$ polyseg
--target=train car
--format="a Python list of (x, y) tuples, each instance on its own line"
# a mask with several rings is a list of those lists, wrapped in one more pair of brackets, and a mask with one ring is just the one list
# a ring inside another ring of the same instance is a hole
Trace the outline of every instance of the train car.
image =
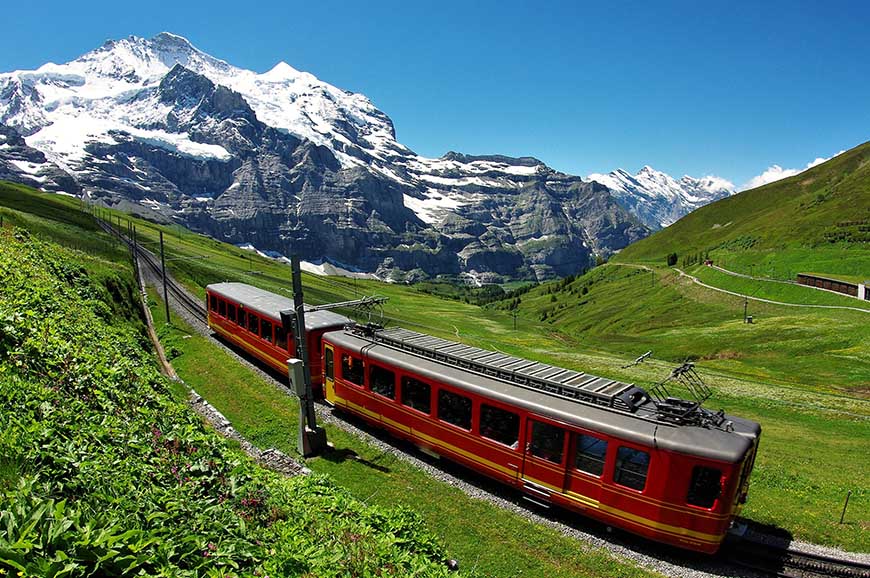
[(401, 329), (348, 328), (323, 335), (323, 382), (327, 401), (421, 447), (424, 451), (448, 458), (521, 490), (533, 501), (561, 506), (656, 541), (706, 553), (716, 553), (747, 495), (751, 470), (761, 431), (758, 423), (701, 409), (701, 405), (672, 399), (660, 404), (637, 386), (481, 349)]
[[(294, 329), (283, 325), (281, 312), (293, 311), (294, 307), (291, 299), (242, 283), (219, 283), (206, 286), (208, 317), (208, 324), (217, 334), (246, 351), (275, 370), (287, 374), (287, 359), (295, 356)], [(315, 396), (322, 397), (321, 340), (325, 332), (341, 328), (351, 321), (347, 317), (328, 311), (312, 311), (305, 314), (306, 332), (312, 383)]]

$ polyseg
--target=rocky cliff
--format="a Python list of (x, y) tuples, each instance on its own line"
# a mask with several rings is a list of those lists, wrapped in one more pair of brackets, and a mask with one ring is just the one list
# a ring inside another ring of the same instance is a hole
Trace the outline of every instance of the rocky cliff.
[(164, 33), (148, 40), (134, 37), (111, 42), (69, 63), (0, 75), (0, 178), (85, 196), (100, 203), (136, 210), (152, 218), (175, 221), (220, 239), (285, 254), (298, 253), (306, 260), (332, 260), (394, 279), (440, 274), (465, 275), (480, 281), (514, 278), (544, 278), (572, 273), (648, 234), (650, 229), (617, 202), (605, 186), (558, 172), (532, 157), (477, 156), (449, 153), (440, 159), (423, 158), (396, 141), (392, 121), (363, 95), (348, 93), (282, 63), (262, 75), (241, 69), (201, 52), (180, 36)]

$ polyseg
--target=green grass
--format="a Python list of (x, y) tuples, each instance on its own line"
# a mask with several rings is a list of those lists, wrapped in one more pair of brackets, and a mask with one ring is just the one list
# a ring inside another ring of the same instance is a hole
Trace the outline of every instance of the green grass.
[(798, 273), (813, 273), (854, 282), (862, 282), (870, 273), (870, 248), (867, 243), (846, 245), (818, 245), (807, 247), (793, 245), (788, 247), (756, 250), (734, 251), (717, 250), (710, 253), (717, 265), (734, 272), (759, 277), (782, 280), (795, 281)]
[[(870, 393), (870, 327), (867, 322), (868, 314), (859, 311), (806, 309), (749, 301), (747, 308), (755, 323), (743, 324), (744, 302), (742, 298), (700, 287), (670, 269), (658, 268), (650, 271), (621, 264), (609, 264), (571, 281), (543, 285), (523, 295), (518, 309), (523, 326), (542, 325), (582, 347), (607, 351), (629, 360), (651, 349), (656, 358), (676, 363), (688, 359), (697, 361), (701, 367), (761, 381), (768, 381), (803, 389), (859, 395)], [(859, 301), (802, 287), (740, 279), (702, 266), (695, 272), (721, 280), (728, 288), (784, 301), (806, 298), (844, 305), (861, 305)], [(509, 301), (491, 305), (506, 311), (513, 306)]]
[(102, 234), (93, 218), (82, 212), (79, 200), (68, 196), (40, 192), (21, 185), (0, 181), (0, 215), (5, 226), (19, 226), (27, 229), (31, 234), (51, 240), (63, 246), (78, 250), (90, 256), (112, 263), (122, 261), (128, 253), (123, 246), (108, 235)]
[[(0, 321), (0, 433), (0, 575), (53, 577), (118, 576), (224, 576), (423, 576), (446, 578), (449, 574), (442, 544), (410, 509), (363, 504), (322, 476), (283, 477), (258, 467), (205, 425), (190, 408), (174, 399), (144, 345), (137, 320), (112, 317), (100, 279), (90, 278), (77, 253), (37, 239), (20, 229), (0, 231)], [(128, 295), (119, 295), (122, 310), (131, 303)]]
[[(604, 551), (585, 546), (574, 540), (483, 501), (471, 499), (455, 487), (433, 480), (420, 470), (349, 435), (339, 428), (327, 425), (328, 438), (337, 448), (333, 454), (307, 461), (313, 470), (330, 476), (366, 503), (386, 506), (405, 505), (422, 515), (428, 527), (444, 540), (447, 550), (459, 560), (463, 569), (474, 569), (486, 576), (546, 576), (550, 577), (597, 576), (645, 576), (649, 573), (618, 561)], [(274, 447), (295, 455), (298, 400), (261, 379), (258, 375), (237, 362), (228, 354), (177, 321), (175, 326), (162, 325), (161, 339), (184, 352), (171, 362), (185, 382), (221, 411), (245, 437), (260, 447)], [(164, 322), (163, 309), (154, 293), (152, 310), (158, 326)]]
[(861, 275), (850, 275), (838, 273), (834, 274), (826, 273), (820, 273), (816, 271), (800, 271), (803, 273), (810, 275), (829, 278), (856, 284), (863, 284), (870, 285), (867, 281), (870, 273)]
[(9, 207), (21, 212), (40, 216), (57, 223), (72, 225), (86, 231), (93, 231), (97, 229), (97, 225), (91, 217), (81, 211), (81, 203), (79, 199), (59, 194), (41, 192), (26, 186), (0, 180), (0, 206)]

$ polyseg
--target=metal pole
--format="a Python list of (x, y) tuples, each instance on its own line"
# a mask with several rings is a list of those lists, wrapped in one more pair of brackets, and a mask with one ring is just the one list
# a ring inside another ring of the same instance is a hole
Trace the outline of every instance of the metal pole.
[(745, 324), (747, 319), (747, 318), (748, 298), (744, 298), (744, 307), (743, 318)]
[(294, 305), (296, 348), (297, 358), (303, 362), (305, 369), (305, 376), (306, 390), (310, 384), (310, 369), (305, 332), (304, 309), (304, 300), (301, 278), (301, 270), (298, 256), (294, 255), (291, 258), (292, 280)]
[(296, 387), (300, 394), (300, 412), (304, 419), (300, 417), (300, 428), (298, 442), (298, 448), (300, 453), (305, 456), (315, 455), (321, 452), (326, 446), (326, 433), (324, 429), (317, 426), (314, 404), (307, 345), (302, 280), (300, 262), (298, 255), (291, 255), (292, 282), (293, 288), (296, 349), (297, 358), (302, 361), (303, 367), (301, 372), (304, 383), (302, 388)]
[(138, 280), (138, 251), (136, 233), (136, 228), (131, 223), (132, 232), (131, 236), (132, 240), (131, 249), (133, 257), (134, 274), (136, 274)]
[(840, 520), (840, 524), (843, 524), (846, 511), (852, 491), (850, 489), (847, 494)]
[(161, 265), (163, 288), (165, 308), (166, 323), (171, 323), (169, 301), (167, 286), (167, 279), (165, 263), (164, 238), (162, 229), (159, 234), (160, 238)]

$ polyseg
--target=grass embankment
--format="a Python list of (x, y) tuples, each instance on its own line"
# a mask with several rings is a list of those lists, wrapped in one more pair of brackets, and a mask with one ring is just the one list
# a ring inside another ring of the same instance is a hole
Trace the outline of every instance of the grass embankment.
[[(382, 506), (403, 505), (419, 513), (429, 527), (445, 542), (447, 550), (459, 560), (462, 568), (473, 569), (484, 576), (545, 576), (553, 578), (583, 576), (646, 576), (650, 573), (616, 560), (606, 552), (591, 548), (488, 503), (470, 498), (457, 488), (434, 480), (417, 468), (361, 441), (332, 425), (327, 425), (328, 438), (337, 449), (324, 457), (308, 460), (307, 465), (317, 472), (329, 475), (360, 500)], [(276, 447), (289, 454), (295, 454), (298, 400), (278, 390), (209, 341), (176, 320), (174, 326), (164, 325), (160, 331), (162, 341), (178, 355), (171, 360), (175, 369), (187, 383), (219, 409), (245, 437), (260, 447)], [(162, 306), (157, 306), (156, 295), (152, 294), (155, 323), (159, 325), (165, 320)]]
[(0, 215), (5, 226), (19, 226), (27, 229), (31, 234), (50, 239), (64, 246), (79, 250), (92, 257), (111, 262), (122, 261), (127, 253), (125, 247), (108, 236), (94, 234), (99, 228), (94, 219), (81, 211), (80, 201), (75, 198), (57, 194), (40, 192), (21, 185), (0, 181)]
[(701, 265), (686, 270), (687, 273), (696, 277), (702, 282), (715, 287), (754, 297), (786, 303), (805, 305), (818, 305), (848, 307), (863, 309), (870, 311), (870, 301), (862, 300), (828, 291), (820, 290), (802, 285), (785, 283), (773, 280), (751, 279), (728, 274), (713, 268)]
[(711, 255), (717, 265), (734, 272), (757, 277), (796, 282), (798, 273), (807, 273), (839, 279), (855, 283), (862, 283), (870, 277), (870, 244), (865, 242), (860, 244), (816, 245), (808, 247), (795, 246), (779, 249), (714, 251)]
[(205, 426), (185, 404), (175, 400), (142, 343), (142, 334), (123, 312), (113, 315), (111, 289), (87, 275), (91, 259), (34, 238), (22, 230), (0, 232), (0, 382), (0, 574), (15, 573), (19, 576), (294, 576), (305, 575), (330, 576), (447, 576), (443, 547), (410, 510), (365, 505), (322, 477), (283, 478), (260, 469)]

